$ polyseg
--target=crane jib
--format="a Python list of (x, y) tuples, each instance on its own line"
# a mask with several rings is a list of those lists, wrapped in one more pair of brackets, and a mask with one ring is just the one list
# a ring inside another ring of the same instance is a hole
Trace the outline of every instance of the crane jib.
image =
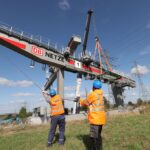
[(95, 77), (99, 77), (101, 74), (102, 79), (104, 79), (104, 82), (110, 82), (108, 83), (116, 82), (123, 85), (131, 87), (135, 87), (135, 81), (123, 75), (113, 71), (114, 70), (109, 71), (104, 68), (100, 71), (100, 65), (94, 64), (94, 62), (88, 65), (87, 65), (81, 60), (71, 57), (66, 58), (63, 53), (64, 52), (61, 52), (53, 46), (51, 45), (47, 45), (30, 37), (25, 36), (27, 35), (20, 34), (12, 30), (10, 32), (10, 29), (0, 25), (0, 44), (23, 55), (36, 61), (40, 63), (46, 64), (60, 68), (63, 68), (65, 72), (66, 71), (74, 72), (78, 73), (82, 73), (86, 76), (87, 75), (91, 75), (91, 79), (93, 74)]

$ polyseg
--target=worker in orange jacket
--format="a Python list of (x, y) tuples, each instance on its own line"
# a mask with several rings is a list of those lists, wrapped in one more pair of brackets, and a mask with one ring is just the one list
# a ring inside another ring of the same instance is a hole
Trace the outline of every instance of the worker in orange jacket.
[(51, 109), (50, 116), (51, 114), (51, 124), (49, 133), (48, 138), (48, 142), (47, 146), (50, 147), (52, 146), (53, 139), (56, 131), (57, 125), (59, 126), (59, 144), (62, 145), (64, 144), (64, 139), (65, 125), (65, 121), (64, 108), (62, 98), (61, 99), (60, 95), (56, 94), (56, 91), (53, 89), (51, 89), (50, 92), (50, 94), (46, 94), (43, 90), (43, 94), (46, 100), (50, 105)]
[(83, 106), (87, 105), (89, 109), (88, 114), (88, 121), (90, 125), (90, 134), (91, 146), (91, 150), (102, 150), (102, 139), (101, 135), (102, 127), (106, 122), (106, 115), (104, 109), (103, 91), (101, 90), (102, 86), (102, 84), (100, 80), (95, 80), (93, 83), (93, 91), (89, 94), (85, 100), (84, 99), (80, 99), (80, 105)]

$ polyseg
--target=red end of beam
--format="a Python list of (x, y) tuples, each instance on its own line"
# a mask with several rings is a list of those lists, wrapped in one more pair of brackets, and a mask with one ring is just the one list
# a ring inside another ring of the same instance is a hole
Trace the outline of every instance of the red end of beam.
[(92, 67), (87, 66), (83, 64), (82, 63), (82, 68), (92, 72), (99, 73), (100, 73), (100, 70)]
[(15, 41), (11, 40), (7, 38), (5, 38), (0, 36), (0, 39), (8, 43), (8, 44), (12, 44), (11, 45), (21, 49), (25, 49), (26, 47), (26, 45)]
[(74, 65), (75, 63), (75, 61), (71, 59), (69, 59), (68, 62), (69, 64)]

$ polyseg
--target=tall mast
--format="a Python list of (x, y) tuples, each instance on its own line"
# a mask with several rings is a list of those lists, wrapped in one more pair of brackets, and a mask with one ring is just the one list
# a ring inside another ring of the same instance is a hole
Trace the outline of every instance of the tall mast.
[(85, 54), (87, 44), (88, 36), (90, 25), (91, 17), (93, 12), (94, 11), (90, 10), (89, 9), (86, 23), (85, 33), (84, 36), (83, 47), (82, 51), (83, 57)]

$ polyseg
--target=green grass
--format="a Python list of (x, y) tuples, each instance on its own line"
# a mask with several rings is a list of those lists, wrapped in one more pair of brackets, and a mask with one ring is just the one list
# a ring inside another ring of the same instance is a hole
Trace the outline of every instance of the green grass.
[[(147, 114), (119, 116), (108, 118), (107, 125), (104, 126), (102, 134), (103, 140), (103, 146), (104, 150), (150, 150), (150, 113), (145, 113)], [(0, 130), (0, 150), (47, 150), (46, 146), (48, 130), (49, 130), (49, 126), (47, 125), (41, 125), (43, 126), (26, 127), (22, 129), (22, 128), (18, 127), (11, 130)], [(58, 145), (57, 142), (57, 135), (53, 146), (51, 149), (54, 150), (63, 150), (61, 149), (68, 150), (87, 150), (90, 144), (89, 139), (89, 126), (87, 122), (88, 121), (77, 121), (75, 122), (71, 122), (66, 124), (66, 140), (65, 144), (63, 148)]]

